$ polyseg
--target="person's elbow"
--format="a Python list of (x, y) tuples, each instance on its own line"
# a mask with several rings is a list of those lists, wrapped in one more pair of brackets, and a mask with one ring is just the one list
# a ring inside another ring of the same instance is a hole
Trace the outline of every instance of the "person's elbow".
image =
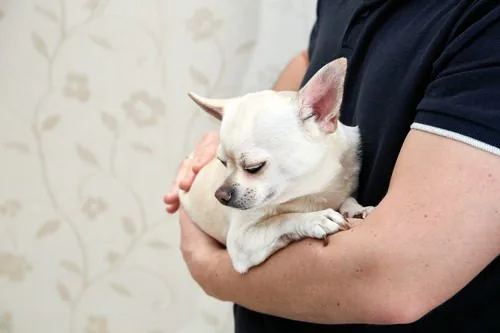
[(415, 298), (410, 301), (401, 297), (400, 299), (391, 301), (391, 302), (382, 301), (379, 308), (374, 312), (374, 316), (370, 323), (376, 325), (395, 325), (410, 324), (416, 322), (427, 314), (433, 309), (427, 301), (416, 299)]
[[(358, 281), (365, 284), (361, 289), (361, 293), (357, 293), (348, 297), (349, 299), (345, 301), (348, 308), (346, 311), (347, 315), (340, 320), (343, 323), (378, 325), (395, 325), (410, 324), (416, 322), (430, 312), (436, 305), (429, 301), (426, 297), (414, 294), (410, 296), (407, 291), (399, 291), (394, 288), (388, 287), (386, 283), (380, 283), (370, 278), (362, 278)], [(339, 324), (339, 319), (338, 311), (343, 301), (329, 302), (327, 306), (323, 307), (323, 314), (316, 321), (323, 324)]]
[(425, 279), (416, 282), (414, 278), (400, 273), (405, 268), (390, 270), (386, 266), (378, 271), (373, 269), (371, 274), (364, 277), (365, 286), (359, 289), (364, 290), (365, 316), (365, 322), (369, 324), (382, 325), (391, 325), (410, 324), (417, 321), (429, 313), (445, 300), (434, 296), (433, 289), (426, 285)]

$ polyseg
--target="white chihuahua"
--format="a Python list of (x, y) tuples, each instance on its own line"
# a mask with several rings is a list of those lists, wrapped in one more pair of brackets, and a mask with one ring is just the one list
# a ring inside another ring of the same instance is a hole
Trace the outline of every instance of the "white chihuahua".
[(360, 137), (358, 127), (347, 127), (338, 121), (342, 101), (347, 62), (345, 58), (339, 58), (326, 65), (298, 92), (261, 91), (226, 100), (202, 98), (192, 93), (188, 94), (200, 107), (221, 121), (220, 134), (220, 145), (217, 152), (218, 161), (214, 160), (201, 170), (189, 192), (180, 194), (181, 203), (188, 214), (203, 230), (226, 246), (235, 270), (240, 273), (245, 273), (252, 267), (260, 264), (277, 251), (293, 241), (307, 237), (326, 239), (327, 235), (348, 229), (349, 225), (344, 217), (366, 216), (374, 207), (363, 207), (351, 196), (356, 189), (360, 165), (359, 151)]

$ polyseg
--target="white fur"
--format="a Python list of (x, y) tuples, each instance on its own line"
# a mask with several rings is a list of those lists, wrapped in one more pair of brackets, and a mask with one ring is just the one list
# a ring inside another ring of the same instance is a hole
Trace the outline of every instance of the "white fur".
[[(308, 237), (320, 239), (350, 227), (342, 214), (351, 217), (359, 213), (364, 217), (371, 211), (372, 207), (361, 207), (351, 195), (356, 190), (360, 166), (359, 149), (360, 139), (358, 127), (349, 127), (331, 119), (338, 118), (342, 97), (345, 72), (345, 59), (339, 59), (327, 65), (299, 92), (285, 92), (263, 91), (227, 100), (210, 100), (191, 94), (194, 101), (213, 116), (221, 118), (219, 158), (228, 163), (226, 168), (216, 159), (201, 170), (189, 192), (181, 194), (181, 204), (193, 220), (206, 232), (226, 246), (236, 271), (244, 273), (254, 266), (261, 264), (270, 256), (293, 241)], [(214, 194), (224, 183), (225, 189), (235, 189), (233, 207), (227, 207), (218, 202)], [(308, 118), (304, 116), (316, 112), (315, 103), (329, 102), (328, 114), (321, 120), (317, 117)], [(326, 84), (335, 85), (336, 100), (318, 100), (316, 94), (332, 88)], [(258, 174), (250, 174), (244, 168), (263, 161), (267, 163)]]

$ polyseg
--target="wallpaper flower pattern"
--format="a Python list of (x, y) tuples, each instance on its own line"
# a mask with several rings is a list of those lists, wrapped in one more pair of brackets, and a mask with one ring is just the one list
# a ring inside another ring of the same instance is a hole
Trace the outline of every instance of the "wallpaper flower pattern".
[(231, 306), (207, 297), (190, 278), (178, 250), (178, 228), (176, 217), (166, 216), (160, 199), (170, 185), (179, 162), (193, 147), (204, 131), (216, 128), (217, 124), (186, 98), (186, 91), (193, 90), (202, 95), (223, 97), (268, 88), (291, 56), (306, 45), (315, 10), (313, 1), (268, 0), (264, 1), (195, 0), (183, 2), (168, 0), (0, 0), (0, 190), (0, 333), (82, 332), (87, 333), (153, 333), (232, 332)]

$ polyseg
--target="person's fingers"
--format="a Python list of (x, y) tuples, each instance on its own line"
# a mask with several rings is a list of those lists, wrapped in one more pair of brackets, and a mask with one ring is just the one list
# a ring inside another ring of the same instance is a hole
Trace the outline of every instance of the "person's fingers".
[(207, 134), (204, 138), (200, 143), (196, 150), (196, 153), (193, 160), (193, 165), (192, 169), (195, 174), (199, 173), (200, 170), (215, 158), (216, 154), (216, 150), (219, 143), (218, 133), (210, 132), (212, 133)]
[(184, 191), (186, 192), (189, 191), (193, 183), (196, 176), (196, 174), (192, 171), (192, 167), (187, 170), (186, 171), (183, 178), (179, 183), (179, 188)]
[(179, 185), (186, 176), (187, 172), (190, 172), (192, 167), (192, 161), (189, 157), (187, 158), (186, 158), (181, 162), (179, 167), (177, 171), (176, 177), (172, 185), (172, 187), (170, 193), (175, 194), (173, 193), (177, 193), (179, 189)]
[(178, 200), (176, 203), (171, 204), (167, 205), (166, 209), (167, 213), (172, 214), (176, 213), (179, 208), (180, 208), (180, 204)]
[(185, 178), (186, 172), (191, 172), (191, 161), (188, 159), (186, 159), (181, 162), (177, 171), (176, 177), (172, 184), (172, 187), (167, 195), (164, 196), (164, 202), (167, 206), (166, 211), (171, 214), (175, 213), (178, 209), (180, 204), (179, 199), (179, 186), (183, 179)]
[(200, 163), (199, 162), (195, 162), (194, 164), (193, 162), (192, 170), (195, 175), (197, 175), (206, 164)]
[(180, 203), (178, 193), (178, 191), (172, 190), (170, 193), (165, 196), (164, 197), (164, 202), (166, 205), (166, 211), (170, 214), (174, 214), (177, 210), (179, 207)]
[(178, 195), (178, 191), (176, 192), (170, 193), (165, 196), (164, 197), (164, 202), (166, 205), (166, 209), (167, 213), (172, 214), (174, 214), (178, 209), (180, 205), (179, 197)]
[(211, 132), (206, 134), (198, 144), (194, 152), (188, 157), (182, 161), (177, 171), (176, 177), (169, 193), (163, 198), (164, 202), (167, 206), (166, 211), (171, 214), (176, 212), (180, 208), (179, 195), (179, 189), (186, 192), (190, 190), (193, 183), (198, 172), (212, 160), (215, 156), (217, 147), (219, 140), (218, 132)]
[(196, 175), (193, 173), (189, 174), (191, 175), (186, 176), (186, 178), (179, 183), (179, 188), (185, 192), (189, 192), (194, 181)]
[(170, 193), (163, 196), (163, 203), (167, 205), (167, 204), (171, 203), (171, 198)]
[(165, 204), (170, 205), (170, 204), (174, 204), (177, 200), (178, 202), (178, 193), (170, 193), (166, 195), (165, 195), (163, 199)]
[(213, 160), (216, 156), (216, 146), (211, 145), (213, 146), (207, 146), (205, 150), (193, 161), (192, 170), (195, 174), (198, 174), (203, 167), (204, 167)]
[(179, 174), (179, 176), (178, 187), (182, 190), (186, 192), (190, 190), (191, 186), (194, 181), (196, 175), (194, 173), (192, 169), (193, 162), (193, 158), (191, 154), (185, 161), (185, 165), (184, 165), (182, 170), (182, 174)]
[(181, 185), (181, 188), (189, 190), (196, 176), (202, 168), (206, 166), (215, 156), (217, 147), (219, 143), (219, 138), (217, 132), (208, 132), (197, 145), (192, 157), (192, 163), (191, 172), (187, 173), (185, 178)]

